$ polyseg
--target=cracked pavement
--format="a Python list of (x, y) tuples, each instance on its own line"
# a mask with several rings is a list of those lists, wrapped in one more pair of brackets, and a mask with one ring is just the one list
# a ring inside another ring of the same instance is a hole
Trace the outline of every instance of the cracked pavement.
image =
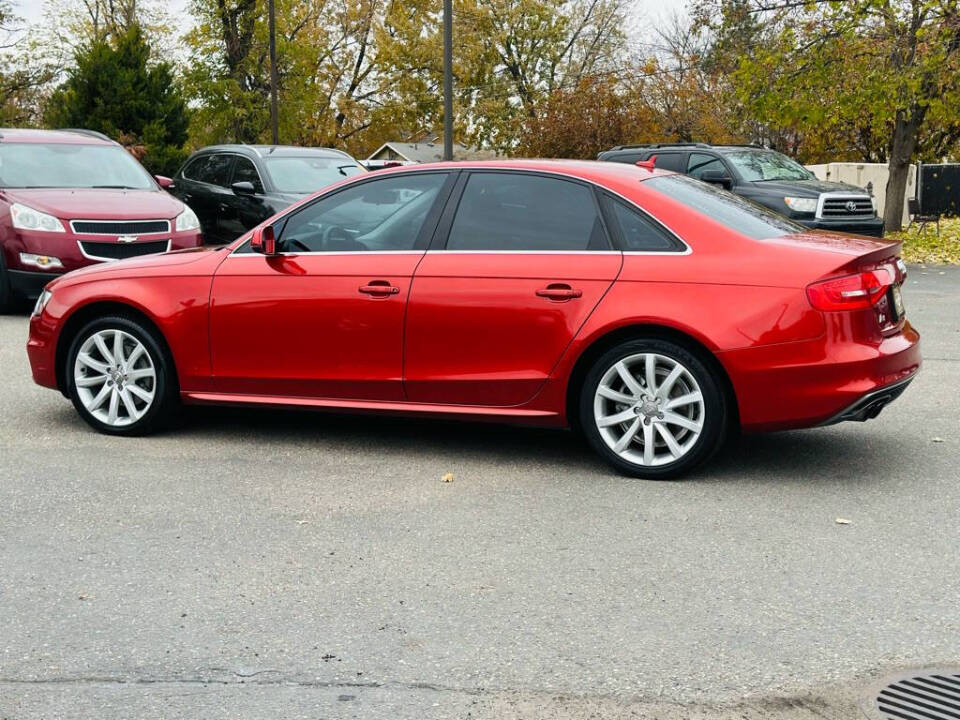
[(686, 482), (639, 482), (614, 475), (567, 432), (414, 420), (226, 409), (191, 410), (178, 429), (149, 439), (120, 439), (94, 434), (59, 394), (32, 385), (25, 353), (26, 315), (0, 317), (0, 719), (34, 718), (652, 718), (667, 720), (855, 718), (861, 691), (880, 675), (908, 666), (960, 664), (958, 547), (960, 543), (960, 268), (913, 267), (904, 293), (908, 316), (923, 334), (924, 371), (902, 397), (872, 422), (743, 439)]

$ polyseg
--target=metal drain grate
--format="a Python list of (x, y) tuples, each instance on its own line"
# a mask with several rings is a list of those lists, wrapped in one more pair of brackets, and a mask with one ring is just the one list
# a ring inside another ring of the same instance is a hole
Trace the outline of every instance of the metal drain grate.
[(872, 694), (874, 706), (884, 720), (960, 720), (960, 668), (940, 671), (929, 671), (903, 674), (881, 686)]

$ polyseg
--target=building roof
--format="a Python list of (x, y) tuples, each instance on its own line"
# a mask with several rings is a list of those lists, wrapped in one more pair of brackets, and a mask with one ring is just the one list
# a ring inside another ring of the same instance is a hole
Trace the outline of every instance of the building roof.
[[(388, 149), (407, 161), (419, 163), (428, 163), (439, 162), (443, 160), (443, 142), (418, 142), (414, 143), (389, 141), (385, 143), (366, 159), (369, 160), (377, 160), (379, 155)], [(453, 148), (455, 158), (459, 160), (472, 159), (489, 159), (496, 156), (492, 151), (485, 151), (463, 145), (459, 143), (454, 143)]]

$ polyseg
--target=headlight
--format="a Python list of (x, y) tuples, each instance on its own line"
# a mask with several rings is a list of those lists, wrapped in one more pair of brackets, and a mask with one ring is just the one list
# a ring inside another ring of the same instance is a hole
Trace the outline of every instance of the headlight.
[(63, 265), (60, 259), (56, 257), (47, 255), (39, 255), (31, 253), (25, 253), (21, 252), (19, 255), (20, 262), (25, 265), (33, 266), (44, 270), (63, 269)]
[(185, 206), (184, 211), (175, 219), (175, 230), (179, 232), (199, 229), (200, 225), (199, 221), (195, 213), (190, 208)]
[(19, 203), (13, 203), (10, 207), (10, 214), (14, 228), (37, 231), (60, 232), (65, 232), (65, 228), (59, 219), (51, 215), (39, 211)]
[(877, 201), (875, 197), (871, 195), (870, 198), (871, 203), (874, 214), (878, 213), (877, 212)]
[(38, 298), (32, 313), (33, 316), (39, 316), (53, 295), (50, 291), (44, 289)]
[(784, 197), (783, 199), (785, 204), (792, 210), (799, 213), (812, 213), (816, 211), (818, 202), (817, 198)]

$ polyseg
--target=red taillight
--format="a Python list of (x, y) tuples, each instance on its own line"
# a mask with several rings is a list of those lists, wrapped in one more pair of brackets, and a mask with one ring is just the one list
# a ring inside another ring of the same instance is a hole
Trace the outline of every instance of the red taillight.
[(871, 308), (882, 298), (884, 293), (893, 284), (893, 279), (888, 271), (883, 268), (832, 278), (814, 283), (807, 287), (807, 295), (814, 308), (825, 311), (839, 311)]

